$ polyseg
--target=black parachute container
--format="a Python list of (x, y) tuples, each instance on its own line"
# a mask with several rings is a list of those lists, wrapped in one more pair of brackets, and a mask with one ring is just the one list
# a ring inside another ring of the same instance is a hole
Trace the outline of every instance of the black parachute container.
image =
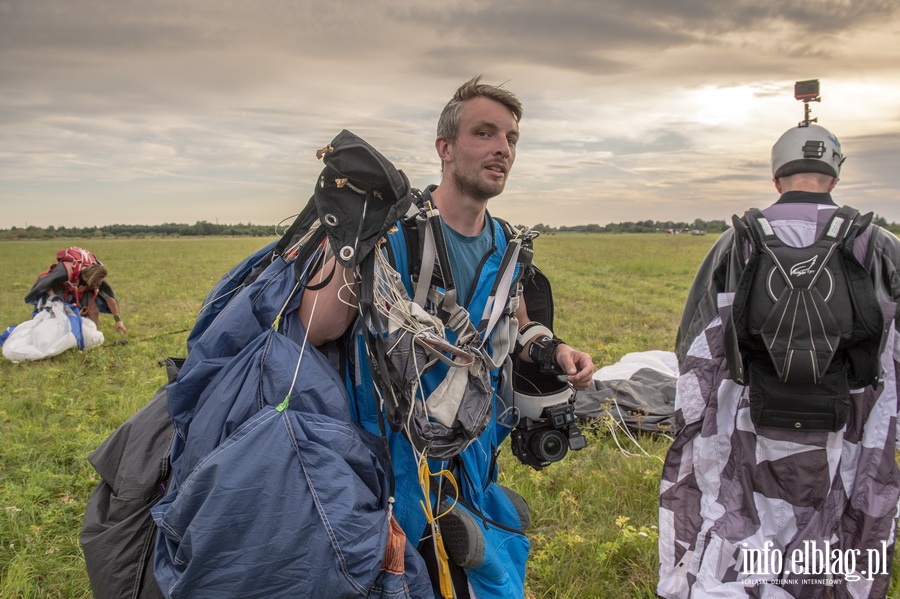
[(872, 213), (862, 216), (853, 208), (843, 207), (836, 211), (815, 242), (805, 247), (792, 247), (779, 239), (762, 213), (755, 209), (749, 210), (743, 219), (733, 218), (736, 234), (748, 243), (751, 251), (736, 291), (729, 321), (725, 323), (727, 360), (734, 381), (750, 386), (751, 416), (757, 426), (811, 430), (839, 430), (847, 419), (849, 389), (877, 384), (880, 372), (878, 354), (882, 339), (883, 317), (867, 272), (853, 255), (853, 242), (872, 220)]

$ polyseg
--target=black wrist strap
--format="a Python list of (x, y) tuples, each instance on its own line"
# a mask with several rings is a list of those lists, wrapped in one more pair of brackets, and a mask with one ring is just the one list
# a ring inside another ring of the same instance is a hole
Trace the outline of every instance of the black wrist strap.
[(558, 348), (563, 342), (559, 338), (542, 335), (533, 340), (529, 348), (528, 354), (531, 361), (538, 365), (541, 373), (556, 375), (566, 374), (557, 361), (557, 356)]
[(518, 330), (513, 355), (519, 355), (527, 344), (533, 339), (543, 335), (552, 338), (553, 334), (551, 330), (537, 321), (529, 321)]

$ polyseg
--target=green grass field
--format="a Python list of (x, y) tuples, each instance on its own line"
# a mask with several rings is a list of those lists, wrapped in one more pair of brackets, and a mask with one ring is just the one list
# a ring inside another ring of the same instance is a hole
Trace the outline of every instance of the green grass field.
[[(104, 315), (100, 324), (108, 342), (89, 352), (70, 352), (41, 362), (16, 364), (0, 359), (0, 599), (83, 598), (91, 596), (78, 539), (85, 504), (98, 479), (85, 457), (121, 423), (140, 408), (165, 381), (164, 358), (184, 355), (187, 333), (208, 289), (235, 263), (268, 241), (260, 238), (199, 238), (193, 239), (69, 240), (0, 243), (0, 255), (8, 281), (0, 290), (0, 325), (5, 328), (31, 316), (22, 299), (37, 275), (53, 261), (55, 252), (68, 245), (81, 245), (93, 251), (110, 269), (109, 279), (120, 298), (124, 320), (128, 328), (127, 343), (118, 344), (111, 317)], [(533, 509), (532, 550), (528, 576), (529, 598), (652, 598), (657, 572), (657, 496), (661, 461), (670, 442), (663, 436), (639, 436), (640, 447), (600, 426), (589, 434), (589, 446), (539, 473), (519, 464), (507, 449), (501, 457), (502, 482), (524, 495)], [(569, 343), (590, 353), (598, 367), (614, 363), (627, 352), (672, 348), (683, 301), (696, 268), (715, 237), (647, 235), (566, 235), (543, 236), (536, 241), (538, 262), (554, 283), (557, 333)], [(894, 568), (893, 596), (900, 596), (898, 569)]]

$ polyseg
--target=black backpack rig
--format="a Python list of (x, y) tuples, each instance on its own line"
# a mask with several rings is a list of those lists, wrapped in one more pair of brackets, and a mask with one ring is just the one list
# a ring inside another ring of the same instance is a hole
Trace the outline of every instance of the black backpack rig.
[(877, 385), (880, 379), (880, 358), (885, 321), (869, 274), (853, 253), (854, 242), (872, 221), (872, 213), (860, 216), (857, 210), (845, 206), (837, 209), (815, 242), (805, 247), (791, 247), (779, 239), (765, 216), (757, 209), (748, 210), (742, 219), (734, 215), (735, 243), (742, 248), (749, 243), (750, 253), (736, 289), (729, 319), (725, 320), (726, 357), (733, 381), (749, 386), (751, 416), (754, 426), (817, 431), (838, 431), (846, 424), (851, 389)]

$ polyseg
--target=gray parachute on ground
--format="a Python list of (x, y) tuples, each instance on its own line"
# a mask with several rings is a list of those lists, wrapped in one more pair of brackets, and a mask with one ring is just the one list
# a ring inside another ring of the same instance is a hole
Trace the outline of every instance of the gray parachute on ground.
[(591, 388), (577, 393), (575, 401), (575, 412), (578, 417), (588, 421), (612, 417), (615, 421), (631, 430), (652, 433), (668, 433), (673, 429), (675, 396), (678, 374), (678, 364), (674, 353), (656, 350), (626, 354), (619, 362), (600, 369), (595, 373)]

